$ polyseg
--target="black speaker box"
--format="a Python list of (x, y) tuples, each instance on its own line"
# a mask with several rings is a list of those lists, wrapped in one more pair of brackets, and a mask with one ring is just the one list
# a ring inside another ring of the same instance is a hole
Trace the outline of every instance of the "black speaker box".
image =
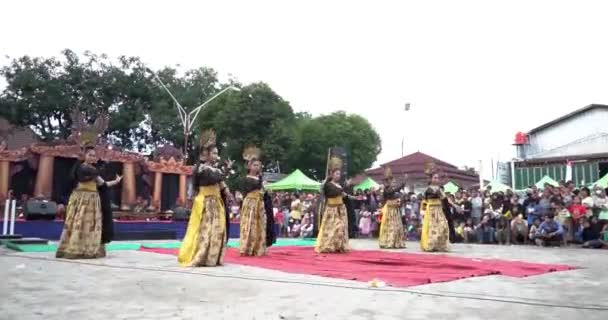
[(26, 220), (54, 220), (57, 213), (57, 204), (51, 201), (35, 200), (30, 200), (25, 204), (24, 211)]

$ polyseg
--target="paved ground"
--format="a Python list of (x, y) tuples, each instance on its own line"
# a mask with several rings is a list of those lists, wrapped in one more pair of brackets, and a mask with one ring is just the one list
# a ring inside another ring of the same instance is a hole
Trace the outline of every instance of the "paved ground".
[[(186, 269), (178, 268), (174, 257), (133, 251), (110, 252), (108, 258), (91, 261), (58, 261), (49, 253), (16, 253), (0, 248), (0, 319), (164, 319), (350, 319), (585, 319), (608, 319), (608, 250), (586, 250), (575, 248), (544, 248), (509, 246), (454, 245), (452, 254), (459, 256), (521, 260), (536, 262), (572, 264), (584, 269), (549, 274), (521, 279), (498, 276), (481, 277), (402, 289), (391, 288), (373, 289), (362, 283), (313, 276), (299, 275), (236, 265), (213, 268)], [(361, 249), (376, 248), (377, 244), (370, 240), (352, 241), (353, 247)], [(408, 252), (418, 251), (418, 243), (408, 243)]]

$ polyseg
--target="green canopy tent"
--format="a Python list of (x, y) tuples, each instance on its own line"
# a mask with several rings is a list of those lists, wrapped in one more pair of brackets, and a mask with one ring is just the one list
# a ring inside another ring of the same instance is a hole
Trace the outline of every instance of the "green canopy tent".
[(594, 183), (593, 185), (595, 186), (598, 185), (603, 188), (608, 188), (608, 174), (605, 175)]
[(320, 189), (321, 183), (313, 180), (308, 177), (298, 169), (297, 169), (289, 175), (283, 179), (274, 183), (270, 184), (265, 187), (268, 190), (274, 191), (285, 190), (292, 190), (313, 191), (317, 192), (321, 190)]
[(355, 186), (354, 190), (357, 191), (363, 191), (377, 188), (380, 185), (368, 176), (366, 179), (359, 184)]
[(459, 190), (459, 186), (454, 183), (455, 182), (449, 181), (443, 186), (444, 190), (444, 192), (454, 194)]
[(559, 183), (547, 175), (544, 176), (544, 177), (535, 184), (538, 189), (543, 189), (546, 183), (547, 184), (548, 184), (555, 187), (559, 186)]
[(511, 189), (512, 188), (498, 181), (494, 180), (487, 184), (486, 187), (491, 187), (491, 192), (506, 192), (506, 191)]

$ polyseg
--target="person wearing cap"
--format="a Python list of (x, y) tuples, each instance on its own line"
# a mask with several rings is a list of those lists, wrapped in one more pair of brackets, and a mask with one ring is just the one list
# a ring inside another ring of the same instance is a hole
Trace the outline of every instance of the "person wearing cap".
[(554, 219), (554, 213), (550, 212), (545, 216), (544, 221), (539, 227), (537, 233), (535, 240), (536, 244), (540, 246), (559, 246), (563, 241), (563, 236), (564, 230), (562, 226), (559, 222)]

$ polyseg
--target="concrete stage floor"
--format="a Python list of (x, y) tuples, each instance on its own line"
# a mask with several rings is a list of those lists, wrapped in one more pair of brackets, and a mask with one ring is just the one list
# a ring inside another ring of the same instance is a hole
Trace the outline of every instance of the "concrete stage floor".
[[(0, 247), (0, 319), (84, 319), (327, 319), (331, 320), (384, 319), (566, 319), (608, 319), (608, 250), (589, 250), (577, 248), (541, 248), (524, 246), (465, 245), (453, 245), (451, 255), (573, 265), (583, 269), (523, 278), (488, 276), (407, 288), (371, 288), (365, 283), (289, 273), (236, 265), (213, 268), (184, 269), (177, 266), (176, 259), (172, 256), (132, 251), (112, 251), (106, 259), (79, 261), (62, 261), (54, 259), (54, 253), (17, 253)], [(356, 249), (377, 249), (377, 242), (372, 240), (352, 240), (351, 245)], [(419, 252), (418, 243), (410, 242), (404, 252)]]

